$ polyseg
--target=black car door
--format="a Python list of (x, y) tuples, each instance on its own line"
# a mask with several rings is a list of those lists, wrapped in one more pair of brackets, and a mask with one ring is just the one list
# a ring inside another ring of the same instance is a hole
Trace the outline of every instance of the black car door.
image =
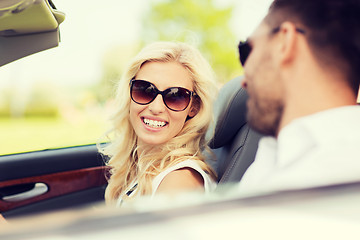
[(82, 146), (58, 149), (47, 150), (16, 154), (0, 156), (0, 212), (6, 217), (11, 217), (20, 215), (83, 205), (92, 203), (103, 200), (104, 192), (106, 186), (105, 169), (104, 162), (95, 145)]

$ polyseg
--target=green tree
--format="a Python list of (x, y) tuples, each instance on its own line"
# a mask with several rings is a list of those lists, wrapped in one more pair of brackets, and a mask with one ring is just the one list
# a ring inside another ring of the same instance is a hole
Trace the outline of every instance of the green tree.
[(222, 8), (217, 8), (213, 0), (166, 0), (164, 1), (155, 1), (150, 4), (150, 7), (143, 18), (143, 35), (142, 39), (144, 45), (150, 42), (161, 40), (168, 41), (173, 40), (187, 42), (197, 47), (209, 61), (215, 72), (220, 82), (225, 82), (238, 75), (242, 72), (241, 66), (238, 62), (237, 47), (237, 41), (229, 26), (229, 22), (232, 16), (233, 6)]
[(102, 61), (102, 75), (99, 83), (95, 85), (93, 90), (96, 94), (97, 100), (101, 103), (103, 103), (115, 96), (116, 88), (117, 84), (121, 77), (130, 60), (134, 57), (139, 50), (139, 46), (136, 42), (131, 44), (123, 45), (120, 44), (109, 49), (104, 54)]

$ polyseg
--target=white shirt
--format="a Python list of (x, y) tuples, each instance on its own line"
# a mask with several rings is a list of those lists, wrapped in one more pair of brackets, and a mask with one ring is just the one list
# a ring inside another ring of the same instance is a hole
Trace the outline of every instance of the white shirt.
[(348, 106), (339, 108), (328, 110), (304, 117), (295, 120), (281, 130), (277, 139), (270, 137), (265, 137), (260, 140), (258, 150), (254, 162), (249, 168), (245, 174), (239, 185), (239, 190), (244, 191), (270, 191), (308, 188), (350, 182), (360, 180), (360, 106)]
[[(155, 195), (158, 188), (165, 177), (170, 173), (176, 170), (183, 168), (191, 168), (198, 172), (202, 177), (204, 182), (204, 188), (205, 194), (206, 194), (212, 191), (216, 188), (216, 184), (214, 180), (202, 169), (196, 161), (190, 159), (181, 162), (173, 166), (168, 168), (164, 171), (160, 173), (153, 179), (152, 184), (152, 193), (150, 197), (153, 198)], [(138, 183), (134, 182), (130, 186), (128, 191), (120, 196), (117, 202), (117, 204), (118, 208), (122, 203), (124, 201), (122, 201), (124, 194), (128, 194), (129, 197), (137, 197), (136, 188), (137, 184)]]

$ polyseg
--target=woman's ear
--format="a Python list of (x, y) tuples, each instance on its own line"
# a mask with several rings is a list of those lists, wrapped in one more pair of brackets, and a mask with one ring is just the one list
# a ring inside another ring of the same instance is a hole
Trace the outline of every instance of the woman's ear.
[(198, 96), (194, 96), (192, 100), (192, 102), (191, 107), (189, 112), (188, 117), (192, 118), (193, 117), (199, 112), (200, 108), (200, 98)]

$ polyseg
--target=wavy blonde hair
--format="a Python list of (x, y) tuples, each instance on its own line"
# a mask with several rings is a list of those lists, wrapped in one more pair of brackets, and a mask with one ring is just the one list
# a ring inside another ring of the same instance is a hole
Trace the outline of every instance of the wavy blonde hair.
[[(167, 168), (190, 158), (198, 162), (202, 169), (207, 172), (214, 178), (216, 178), (215, 173), (205, 162), (205, 158), (202, 152), (207, 149), (207, 143), (205, 135), (212, 120), (212, 107), (217, 89), (215, 83), (215, 76), (212, 69), (208, 63), (198, 50), (187, 44), (175, 42), (156, 42), (145, 47), (131, 62), (118, 84), (116, 99), (116, 111), (112, 119), (113, 126), (109, 133), (111, 133), (111, 142), (104, 147), (98, 150), (109, 159), (107, 163), (111, 168), (110, 173), (111, 174), (105, 194), (105, 198), (108, 203), (115, 201), (120, 195), (126, 191), (135, 180), (138, 183), (137, 192), (142, 195), (151, 194), (152, 190), (152, 179)], [(167, 142), (157, 146), (150, 146), (140, 152), (137, 151), (137, 137), (133, 129), (129, 119), (130, 100), (130, 80), (134, 78), (142, 66), (147, 62), (176, 62), (182, 65), (189, 73), (193, 82), (194, 89), (192, 90), (197, 94), (198, 106), (198, 112), (194, 117), (187, 120), (179, 134)], [(126, 193), (123, 199), (126, 200)]]

